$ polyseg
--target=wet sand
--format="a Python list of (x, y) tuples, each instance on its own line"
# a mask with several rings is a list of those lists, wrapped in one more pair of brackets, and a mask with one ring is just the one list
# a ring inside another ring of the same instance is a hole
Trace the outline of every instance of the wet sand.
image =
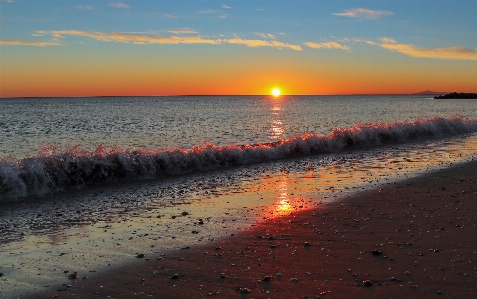
[(399, 183), (389, 184), (378, 190), (366, 191), (351, 197), (310, 210), (297, 212), (265, 221), (232, 236), (202, 245), (169, 252), (162, 256), (139, 256), (133, 265), (94, 273), (77, 273), (76, 279), (68, 279), (69, 273), (65, 273), (65, 279), (57, 285), (53, 285), (30, 298), (270, 298), (471, 298), (477, 295), (477, 162), (470, 162)]

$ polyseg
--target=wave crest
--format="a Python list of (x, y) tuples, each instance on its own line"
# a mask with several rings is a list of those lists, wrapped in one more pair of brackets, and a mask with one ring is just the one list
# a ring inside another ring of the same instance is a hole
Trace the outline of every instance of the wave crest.
[(151, 150), (139, 149), (123, 150), (117, 147), (110, 147), (99, 145), (94, 151), (86, 151), (77, 146), (62, 152), (57, 149), (55, 145), (42, 146), (38, 156), (18, 160), (12, 158), (0, 159), (0, 201), (32, 195), (39, 195), (73, 186), (94, 184), (121, 179), (135, 179), (153, 177), (162, 177), (231, 166), (246, 165), (287, 158), (331, 152), (338, 152), (343, 150), (384, 144), (401, 143), (415, 140), (449, 136), (477, 131), (477, 120), (457, 116), (449, 118), (439, 117), (394, 123), (360, 124), (350, 128), (336, 128), (328, 135), (322, 135), (307, 133), (288, 140), (266, 143), (239, 145), (218, 146), (208, 143), (187, 150), (178, 148), (165, 150)]

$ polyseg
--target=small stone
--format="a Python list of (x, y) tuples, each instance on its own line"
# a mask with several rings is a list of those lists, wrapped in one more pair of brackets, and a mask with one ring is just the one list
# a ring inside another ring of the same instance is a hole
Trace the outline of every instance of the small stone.
[(247, 294), (251, 292), (251, 290), (247, 288), (241, 288), (240, 291), (242, 294)]
[(266, 276), (261, 280), (264, 281), (270, 281), (272, 278), (270, 276)]
[(138, 254), (137, 253), (136, 258), (144, 258), (145, 256), (145, 255), (141, 253), (142, 254)]
[(378, 250), (373, 250), (372, 253), (373, 255), (378, 256), (382, 254), (382, 252)]
[(305, 242), (304, 245), (306, 247), (312, 246), (313, 245), (309, 242)]
[(362, 286), (365, 287), (369, 287), (373, 286), (373, 282), (369, 280), (365, 280), (362, 282)]
[(76, 271), (68, 275), (68, 279), (76, 279), (77, 277), (77, 272)]
[(189, 213), (185, 211), (184, 212), (183, 211), (181, 215), (183, 216), (185, 216), (189, 215)]
[(170, 279), (178, 279), (179, 277), (179, 275), (178, 274), (174, 274), (170, 276)]

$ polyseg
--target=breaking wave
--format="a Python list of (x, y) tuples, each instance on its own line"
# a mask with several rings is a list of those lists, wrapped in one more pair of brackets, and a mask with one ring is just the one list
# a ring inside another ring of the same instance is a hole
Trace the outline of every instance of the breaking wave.
[(407, 142), (432, 138), (449, 136), (477, 131), (477, 120), (458, 116), (449, 118), (438, 117), (394, 123), (358, 124), (354, 127), (334, 129), (328, 136), (308, 133), (290, 139), (270, 143), (218, 146), (208, 143), (188, 149), (149, 150), (139, 149), (123, 150), (116, 147), (105, 147), (100, 145), (93, 151), (86, 151), (77, 146), (59, 153), (54, 145), (43, 147), (37, 156), (19, 160), (12, 158), (0, 158), (0, 202), (30, 195), (39, 195), (63, 190), (69, 187), (94, 184), (122, 179), (154, 178), (222, 168), (230, 166), (247, 165), (288, 158), (374, 146)]

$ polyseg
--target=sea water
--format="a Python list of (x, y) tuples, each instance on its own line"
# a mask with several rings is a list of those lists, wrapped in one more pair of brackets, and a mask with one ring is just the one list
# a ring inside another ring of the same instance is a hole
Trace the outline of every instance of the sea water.
[(45, 194), (72, 186), (80, 186), (122, 179), (132, 180), (147, 177), (160, 177), (241, 165), (248, 165), (263, 162), (386, 144), (412, 142), (438, 137), (447, 137), (475, 131), (476, 125), (474, 118), (476, 100), (436, 100), (428, 97), (416, 96), (284, 96), (277, 98), (266, 96), (244, 97), (186, 97), (102, 98), (0, 99), (0, 198), (6, 199)]
[[(64, 277), (63, 270), (87, 272), (127, 260), (137, 252), (153, 255), (226, 236), (261, 221), (313, 207), (397, 180), (473, 159), (477, 151), (476, 100), (436, 100), (428, 96), (282, 96), (277, 98), (266, 96), (198, 97), (45, 98), (0, 99), (0, 248), (1, 272), (8, 274), (0, 294), (19, 294), (20, 290), (32, 291)], [(39, 275), (38, 268), (46, 269)]]

